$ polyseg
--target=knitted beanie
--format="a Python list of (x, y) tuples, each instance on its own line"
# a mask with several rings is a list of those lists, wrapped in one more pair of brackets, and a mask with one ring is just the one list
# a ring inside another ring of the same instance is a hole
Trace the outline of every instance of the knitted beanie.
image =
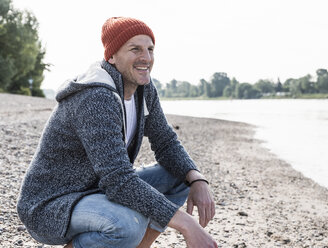
[(123, 17), (112, 17), (107, 20), (102, 27), (102, 31), (101, 38), (105, 51), (104, 52), (104, 57), (107, 62), (110, 57), (118, 51), (128, 40), (137, 35), (143, 34), (149, 36), (152, 40), (155, 45), (155, 39), (152, 30), (143, 22), (136, 19)]

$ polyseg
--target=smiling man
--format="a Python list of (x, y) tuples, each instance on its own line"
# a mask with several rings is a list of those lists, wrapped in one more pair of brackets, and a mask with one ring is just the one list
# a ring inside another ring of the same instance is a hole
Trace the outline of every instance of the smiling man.
[[(118, 17), (108, 19), (102, 27), (102, 41), (105, 49), (103, 61), (92, 65), (87, 71), (74, 79), (66, 81), (58, 92), (56, 98), (58, 102), (44, 130), (38, 147), (23, 182), (17, 208), (20, 218), (32, 236), (40, 242), (54, 245), (67, 244), (66, 247), (83, 248), (119, 248), (150, 247), (156, 238), (169, 226), (181, 232), (185, 238), (188, 248), (217, 247), (216, 243), (203, 229), (213, 217), (215, 213), (214, 202), (207, 182), (178, 140), (176, 134), (168, 124), (161, 108), (157, 92), (150, 78), (150, 74), (154, 61), (154, 53), (155, 39), (152, 31), (144, 22), (131, 18)], [(157, 165), (136, 169), (133, 165), (141, 145), (143, 136), (147, 136), (157, 161)], [(199, 213), (199, 224), (191, 216), (195, 205)], [(179, 209), (187, 199), (187, 213)]]

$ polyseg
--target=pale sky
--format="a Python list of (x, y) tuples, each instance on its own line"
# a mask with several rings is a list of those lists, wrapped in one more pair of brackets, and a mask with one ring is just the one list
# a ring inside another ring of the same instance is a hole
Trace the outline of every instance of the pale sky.
[(45, 62), (53, 64), (50, 72), (46, 72), (42, 88), (51, 88), (56, 90), (65, 80), (85, 71), (91, 63), (103, 59), (103, 49), (101, 41), (101, 28), (106, 19), (113, 16), (128, 16), (143, 20), (153, 31), (156, 39), (155, 62), (152, 73), (152, 77), (158, 79), (164, 84), (173, 79), (188, 81), (193, 84), (197, 84), (202, 77), (208, 81), (214, 72), (226, 72), (230, 78), (234, 77), (240, 82), (254, 83), (260, 79), (269, 79), (277, 81), (278, 76), (283, 83), (289, 77), (297, 78), (308, 74), (315, 75), (315, 71), (320, 68), (328, 68), (328, 19), (327, 14), (328, 0), (180, 0), (167, 0), (163, 1), (153, 0), (118, 0), (114, 1), (106, 0), (58, 0), (54, 1), (36, 0), (13, 0), (14, 7), (21, 9), (28, 9), (34, 13), (40, 23), (39, 34), (47, 52)]

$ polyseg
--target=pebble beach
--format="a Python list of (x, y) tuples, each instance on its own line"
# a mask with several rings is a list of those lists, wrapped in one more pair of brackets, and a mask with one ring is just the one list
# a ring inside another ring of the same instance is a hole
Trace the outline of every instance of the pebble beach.
[[(216, 201), (216, 215), (205, 229), (214, 237), (220, 247), (242, 248), (247, 247), (301, 247), (328, 248), (328, 189), (321, 186), (293, 169), (290, 165), (273, 154), (262, 145), (262, 141), (254, 138), (255, 127), (248, 124), (214, 119), (198, 118), (168, 115), (167, 119), (175, 130), (186, 149), (210, 183)], [(56, 102), (52, 100), (41, 98), (7, 94), (0, 93), (0, 247), (8, 248), (15, 247), (36, 247), (40, 248), (61, 247), (45, 245), (37, 242), (32, 239), (18, 218), (16, 211), (16, 203), (21, 182), (32, 158), (45, 124)], [(172, 247), (179, 248), (186, 247), (183, 236), (173, 229), (168, 228), (153, 244), (152, 248), (163, 248)], [(155, 163), (154, 157), (145, 138), (135, 166)], [(197, 219), (197, 208), (195, 208), (193, 217)]]

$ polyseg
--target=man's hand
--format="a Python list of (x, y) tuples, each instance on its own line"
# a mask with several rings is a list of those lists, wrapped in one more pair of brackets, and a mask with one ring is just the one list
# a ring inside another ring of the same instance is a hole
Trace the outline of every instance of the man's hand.
[[(195, 227), (192, 225), (191, 225), (188, 233), (184, 234), (185, 240), (188, 248), (202, 248), (200, 247), (209, 248), (218, 248), (217, 244), (214, 239), (199, 226), (199, 228)], [(198, 225), (199, 225), (197, 222), (195, 223)]]
[(168, 226), (174, 228), (182, 233), (185, 239), (188, 248), (218, 248), (216, 241), (193, 219), (190, 215), (180, 210), (178, 210), (173, 217), (169, 223)]
[[(215, 205), (212, 194), (209, 187), (206, 182), (202, 181), (198, 181), (191, 184), (190, 191), (188, 196), (187, 205), (187, 213), (192, 214), (194, 206), (197, 206), (199, 215), (199, 223), (202, 227), (206, 227), (210, 220), (214, 217), (215, 213)], [(196, 179), (205, 178), (198, 172), (194, 170), (187, 173), (187, 181), (191, 182)]]

